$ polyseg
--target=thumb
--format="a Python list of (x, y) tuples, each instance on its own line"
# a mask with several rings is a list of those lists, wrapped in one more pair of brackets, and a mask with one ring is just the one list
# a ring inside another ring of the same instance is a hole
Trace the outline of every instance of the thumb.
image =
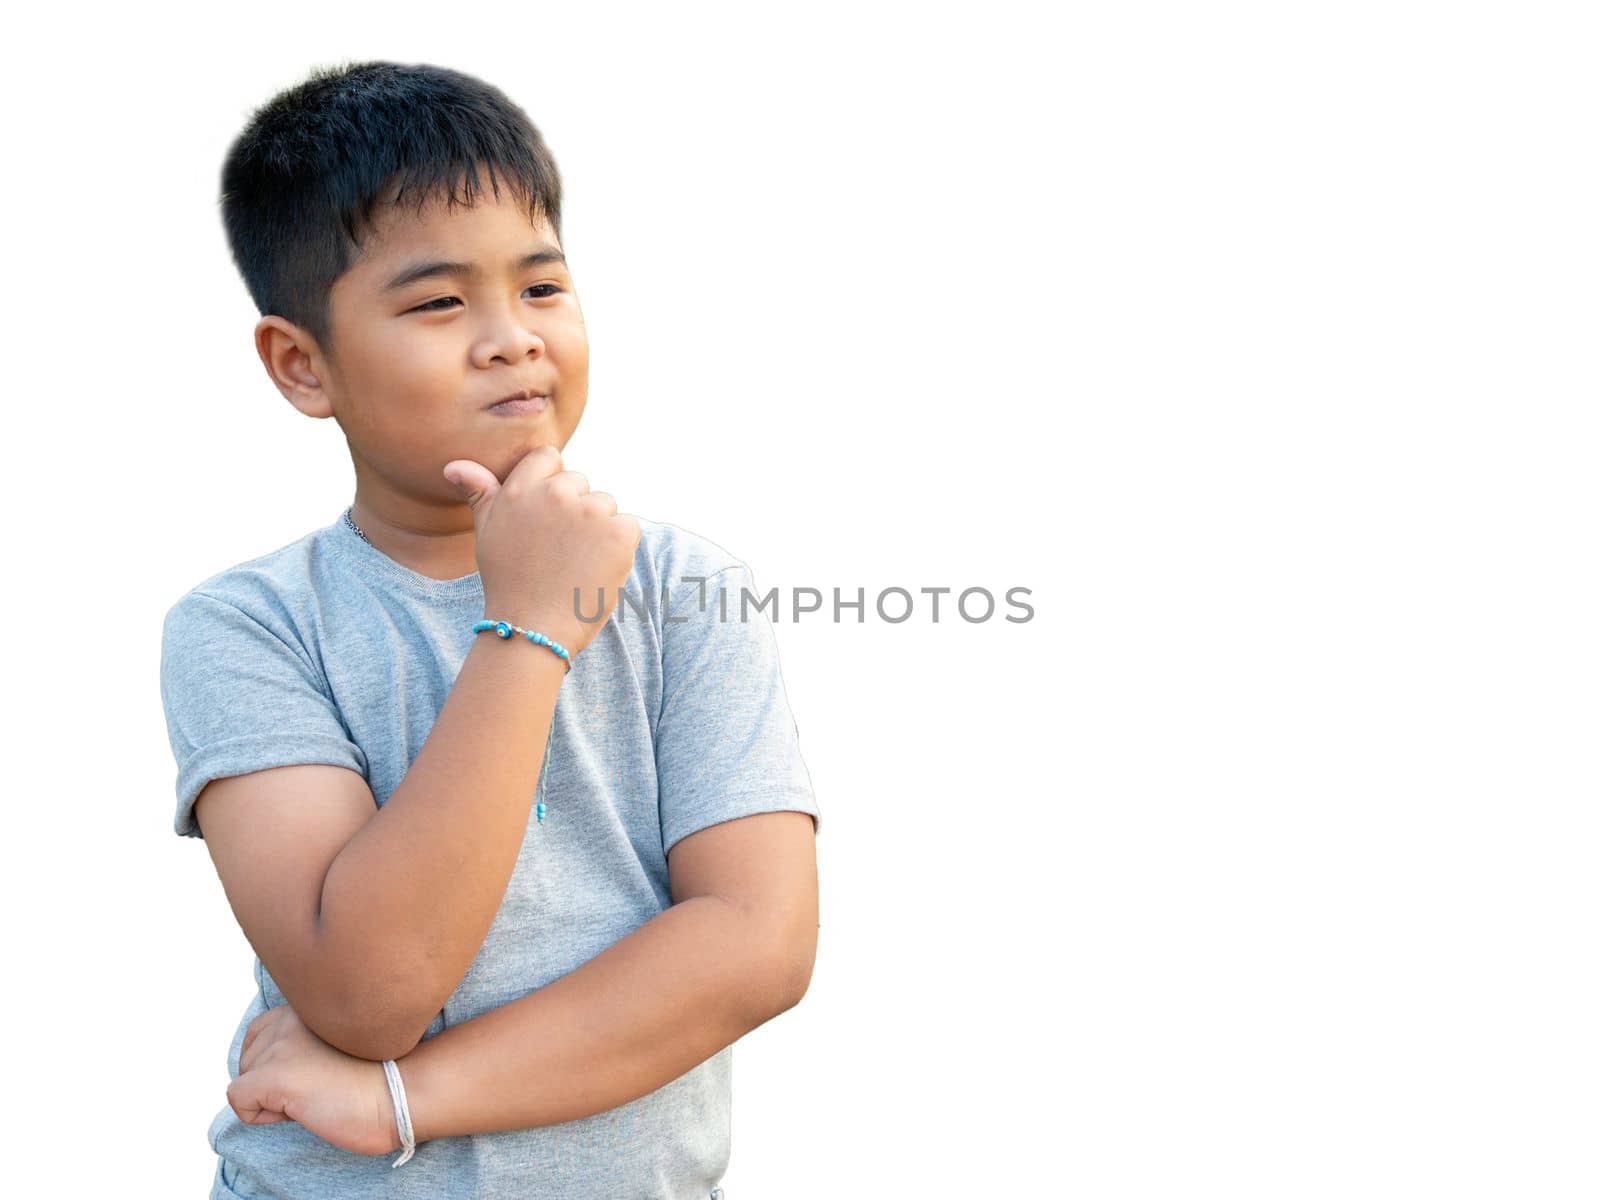
[(472, 460), (452, 460), (443, 467), (444, 476), (472, 509), (475, 519), (482, 510), (484, 504), (498, 492), (500, 485), (498, 479), (486, 467)]

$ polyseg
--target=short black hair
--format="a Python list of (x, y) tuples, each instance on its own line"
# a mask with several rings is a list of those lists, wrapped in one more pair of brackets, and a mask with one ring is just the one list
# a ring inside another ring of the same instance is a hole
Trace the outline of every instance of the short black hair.
[(529, 116), (500, 90), (468, 74), (435, 65), (368, 61), (313, 68), (305, 80), (277, 94), (255, 111), (228, 151), (221, 172), (220, 210), (231, 254), (261, 315), (276, 314), (309, 331), (324, 351), (331, 353), (329, 292), (334, 282), (352, 265), (380, 201), (399, 206), (409, 194), (417, 211), (435, 196), (472, 206), (481, 190), (477, 164), (485, 163), (496, 198), (500, 193), (499, 176), (528, 207), (530, 221), (545, 217), (561, 240), (561, 182), (555, 161)]

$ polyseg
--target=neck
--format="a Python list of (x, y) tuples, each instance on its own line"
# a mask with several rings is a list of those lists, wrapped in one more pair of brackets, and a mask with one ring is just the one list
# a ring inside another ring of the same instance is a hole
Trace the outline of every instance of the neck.
[(477, 572), (475, 529), (469, 507), (463, 504), (445, 507), (416, 505), (387, 498), (372, 500), (358, 487), (349, 515), (374, 548), (408, 569), (431, 578), (449, 580)]

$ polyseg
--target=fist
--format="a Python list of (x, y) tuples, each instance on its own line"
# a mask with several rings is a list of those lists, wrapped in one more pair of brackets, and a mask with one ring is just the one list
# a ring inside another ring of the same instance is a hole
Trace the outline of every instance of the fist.
[(256, 1018), (247, 1029), (240, 1056), (240, 1074), (227, 1086), (227, 1101), (244, 1124), (259, 1125), (293, 1120), (333, 1145), (362, 1155), (378, 1155), (399, 1149), (399, 1133), (383, 1064), (345, 1054), (314, 1035), (288, 1005), (279, 1005)]
[(641, 533), (636, 517), (618, 512), (613, 496), (591, 490), (584, 474), (564, 469), (559, 450), (544, 444), (521, 458), (501, 483), (487, 468), (470, 460), (452, 460), (444, 470), (471, 509), (476, 533), (476, 555), (483, 584), (487, 619), (502, 619), (545, 634), (575, 655), (591, 642), (614, 610), (631, 568)]

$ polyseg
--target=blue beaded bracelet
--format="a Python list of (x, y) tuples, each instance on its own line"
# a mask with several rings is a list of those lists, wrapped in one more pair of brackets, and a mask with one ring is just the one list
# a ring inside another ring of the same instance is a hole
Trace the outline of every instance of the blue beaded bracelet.
[(509, 639), (514, 632), (519, 633), (535, 644), (545, 646), (565, 661), (568, 674), (572, 667), (571, 655), (568, 650), (541, 633), (524, 629), (508, 622), (502, 621), (480, 620), (473, 627), (473, 632), (478, 633), (492, 630), (502, 639)]

